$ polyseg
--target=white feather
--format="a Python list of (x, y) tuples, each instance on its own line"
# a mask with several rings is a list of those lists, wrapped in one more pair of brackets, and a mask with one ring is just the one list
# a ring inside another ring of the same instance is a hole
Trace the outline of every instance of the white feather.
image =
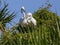
[(23, 15), (23, 17), (21, 23), (25, 24), (32, 23), (35, 25), (36, 25), (36, 20), (32, 17), (32, 13), (28, 13), (26, 16), (25, 12), (25, 8), (23, 7), (22, 6), (21, 11)]

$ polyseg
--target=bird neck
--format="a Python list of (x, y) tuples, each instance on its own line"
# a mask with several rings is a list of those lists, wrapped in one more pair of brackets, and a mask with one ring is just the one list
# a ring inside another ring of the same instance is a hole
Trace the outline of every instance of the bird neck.
[(24, 18), (26, 14), (24, 13), (26, 12), (23, 12), (23, 16)]

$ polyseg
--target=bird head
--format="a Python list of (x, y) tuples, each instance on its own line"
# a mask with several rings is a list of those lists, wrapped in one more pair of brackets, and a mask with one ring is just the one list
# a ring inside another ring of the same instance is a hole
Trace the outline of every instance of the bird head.
[(21, 8), (21, 13), (25, 12), (25, 9), (23, 5)]
[(28, 18), (29, 17), (32, 17), (32, 13), (27, 13)]

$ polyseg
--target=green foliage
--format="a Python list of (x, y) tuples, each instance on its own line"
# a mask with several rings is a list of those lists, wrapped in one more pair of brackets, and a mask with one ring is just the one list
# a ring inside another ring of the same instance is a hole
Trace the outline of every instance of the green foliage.
[[(46, 36), (45, 37), (45, 40), (47, 41), (44, 41), (48, 43), (45, 45), (59, 45), (60, 40), (59, 33), (60, 33), (59, 29), (60, 31), (59, 26), (59, 21), (60, 23), (58, 16), (54, 13), (44, 8), (42, 9), (41, 9), (34, 13), (33, 16), (36, 18), (38, 26), (39, 28), (41, 26), (42, 35), (45, 35), (43, 36), (42, 37)], [(45, 33), (46, 33), (47, 34), (45, 34)], [(42, 45), (43, 45), (43, 44), (42, 43)]]
[(55, 21), (57, 21), (58, 16), (54, 13), (44, 8), (43, 8), (41, 9), (40, 9), (33, 14), (34, 18), (36, 18), (37, 22), (38, 25), (45, 24), (50, 24), (51, 26), (51, 23), (55, 23)]
[[(60, 20), (56, 13), (54, 13), (46, 9), (46, 8), (43, 8), (36, 11), (36, 12), (33, 13), (33, 16), (37, 20), (37, 26), (33, 26), (33, 24), (29, 24), (29, 25), (22, 25), (22, 24), (18, 24), (18, 26), (16, 26), (13, 28), (13, 31), (8, 31), (8, 33), (4, 35), (0, 38), (0, 45), (60, 45), (60, 28), (59, 27), (60, 27)], [(6, 9), (4, 8), (3, 10), (0, 11), (1, 16), (0, 16), (1, 18), (0, 18), (1, 21), (0, 22), (2, 22), (2, 23), (0, 23), (1, 24), (9, 23), (14, 18), (14, 16), (10, 16), (13, 15), (13, 13), (11, 15), (8, 16), (5, 15), (6, 13), (5, 12), (6, 12)], [(5, 7), (7, 7), (7, 5)], [(8, 12), (7, 12), (8, 13)], [(3, 15), (4, 14), (4, 15)], [(2, 19), (2, 20), (1, 20)], [(18, 31), (18, 32), (17, 32)]]
[(29, 25), (24, 25), (20, 24), (16, 27), (14, 28), (20, 33), (28, 33), (33, 31), (34, 28), (35, 30), (35, 26), (34, 25), (30, 23)]
[(0, 10), (0, 22), (2, 22), (4, 24), (11, 22), (11, 21), (15, 16), (14, 12), (10, 14), (9, 12), (11, 11), (8, 11), (8, 7), (7, 9), (8, 4), (6, 5), (1, 9)]
[(4, 7), (0, 8), (0, 27), (1, 31), (5, 32), (3, 31), (7, 29), (5, 29), (6, 27), (6, 23), (7, 23), (11, 22), (14, 17), (15, 19), (15, 15), (14, 12), (10, 13), (10, 12), (7, 7), (8, 7), (8, 4), (5, 4)]

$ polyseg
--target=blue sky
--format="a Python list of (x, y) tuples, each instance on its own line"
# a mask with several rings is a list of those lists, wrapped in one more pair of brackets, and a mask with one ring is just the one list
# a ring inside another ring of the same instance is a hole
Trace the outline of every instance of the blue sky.
[[(11, 12), (16, 11), (14, 12), (18, 12), (16, 17), (13, 21), (17, 23), (18, 21), (19, 23), (19, 19), (23, 16), (22, 15), (20, 11), (20, 9), (23, 5), (26, 9), (27, 14), (29, 12), (35, 13), (33, 12), (36, 11), (38, 8), (39, 10), (39, 6), (40, 8), (43, 4), (44, 6), (47, 0), (2, 0), (9, 4), (9, 6), (8, 7)], [(60, 5), (59, 7), (60, 3), (60, 0), (49, 0), (52, 5), (51, 11), (55, 12), (55, 6), (58, 13), (58, 15), (60, 15), (60, 11), (59, 13), (60, 9)]]

